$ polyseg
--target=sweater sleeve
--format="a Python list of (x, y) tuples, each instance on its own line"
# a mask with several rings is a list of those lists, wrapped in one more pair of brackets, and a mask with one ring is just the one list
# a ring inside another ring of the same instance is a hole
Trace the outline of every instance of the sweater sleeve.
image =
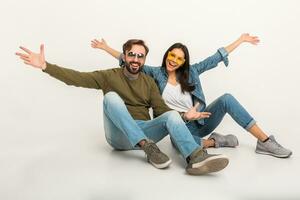
[(102, 71), (86, 72), (80, 72), (75, 70), (69, 69), (52, 64), (51, 64), (47, 62), (47, 66), (45, 70), (43, 70), (44, 72), (68, 85), (70, 85), (78, 87), (90, 88), (97, 89), (101, 89), (104, 87), (105, 81), (105, 75), (103, 69)]
[(153, 112), (154, 118), (159, 116), (164, 113), (171, 110), (165, 103), (161, 96), (158, 88), (153, 79), (151, 79), (150, 100), (151, 98), (150, 103), (153, 110)]

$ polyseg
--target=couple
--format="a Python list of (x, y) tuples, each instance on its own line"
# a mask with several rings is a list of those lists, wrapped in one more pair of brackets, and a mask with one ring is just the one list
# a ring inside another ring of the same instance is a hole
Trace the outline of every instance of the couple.
[[(79, 72), (54, 65), (45, 61), (44, 48), (42, 44), (39, 53), (35, 53), (23, 47), (19, 47), (26, 53), (15, 53), (28, 65), (41, 69), (46, 73), (70, 85), (89, 88), (102, 89), (104, 93), (103, 112), (105, 135), (108, 143), (114, 148), (119, 150), (142, 149), (146, 154), (148, 161), (157, 168), (165, 168), (170, 165), (171, 159), (159, 149), (155, 143), (159, 141), (169, 134), (173, 143), (187, 162), (186, 171), (190, 174), (197, 175), (220, 171), (228, 165), (229, 159), (222, 155), (208, 154), (205, 147), (221, 147), (226, 146), (233, 147), (239, 145), (236, 137), (232, 135), (225, 136), (214, 133), (206, 140), (200, 139), (204, 136), (210, 134), (221, 121), (225, 114), (229, 113), (237, 123), (258, 138), (256, 152), (281, 157), (288, 157), (293, 153), (278, 144), (273, 136), (268, 137), (257, 125), (254, 120), (232, 95), (224, 95), (211, 104), (206, 106), (199, 79), (199, 74), (216, 66), (221, 60), (228, 64), (227, 55), (243, 42), (258, 43), (258, 38), (243, 34), (240, 38), (226, 48), (221, 48), (212, 56), (199, 63), (190, 66), (188, 51), (184, 45), (177, 43), (170, 47), (165, 54), (162, 67), (156, 68), (143, 66), (149, 49), (142, 40), (129, 40), (123, 46), (123, 54), (124, 68), (118, 68), (88, 72)], [(105, 46), (105, 50), (116, 57), (120, 57), (120, 53), (112, 49), (104, 43), (95, 40), (91, 42), (93, 47)], [(153, 108), (154, 120), (149, 117), (149, 107)], [(141, 73), (142, 69), (146, 73)]]

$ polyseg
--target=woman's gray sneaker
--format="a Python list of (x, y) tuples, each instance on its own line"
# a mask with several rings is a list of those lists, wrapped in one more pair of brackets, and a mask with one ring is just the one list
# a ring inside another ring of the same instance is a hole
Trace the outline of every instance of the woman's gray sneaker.
[(238, 146), (239, 143), (237, 138), (236, 136), (231, 134), (227, 135), (222, 135), (218, 133), (214, 132), (209, 136), (208, 140), (209, 139), (213, 139), (215, 142), (215, 148), (226, 147), (234, 147)]
[(288, 149), (287, 149), (282, 146), (276, 141), (274, 136), (272, 134), (266, 142), (262, 142), (258, 140), (255, 152), (259, 154), (271, 155), (280, 158), (286, 158), (291, 156), (292, 155), (292, 151)]

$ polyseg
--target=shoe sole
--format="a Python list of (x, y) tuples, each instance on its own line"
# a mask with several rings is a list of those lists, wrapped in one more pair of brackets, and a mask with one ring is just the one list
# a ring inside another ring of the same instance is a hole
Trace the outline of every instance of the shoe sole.
[(166, 162), (161, 164), (157, 164), (149, 160), (147, 161), (150, 163), (155, 167), (159, 169), (163, 169), (168, 167), (172, 162), (171, 158), (170, 160), (169, 160)]
[(256, 153), (265, 155), (269, 155), (279, 158), (287, 158), (291, 156), (292, 155), (292, 151), (290, 154), (286, 155), (280, 155), (268, 152), (261, 151), (257, 150), (255, 150)]
[(223, 156), (213, 156), (215, 157), (211, 157), (204, 161), (200, 163), (194, 164), (193, 163), (192, 168), (188, 168), (186, 169), (187, 173), (191, 174), (192, 175), (201, 175), (209, 173), (217, 172), (223, 169), (229, 164), (229, 160), (227, 157)]

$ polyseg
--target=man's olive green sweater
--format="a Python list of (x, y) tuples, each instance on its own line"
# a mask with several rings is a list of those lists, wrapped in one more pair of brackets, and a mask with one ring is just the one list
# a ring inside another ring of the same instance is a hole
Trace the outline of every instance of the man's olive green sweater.
[(152, 78), (144, 73), (140, 73), (137, 79), (131, 80), (126, 77), (123, 72), (124, 68), (116, 68), (105, 70), (100, 70), (92, 72), (81, 72), (61, 67), (48, 63), (47, 62), (47, 67), (43, 71), (47, 73), (51, 76), (69, 85), (80, 87), (97, 89), (101, 89), (105, 95), (108, 92), (113, 91), (117, 93), (123, 100), (127, 108), (133, 119), (138, 120), (150, 120), (149, 109), (152, 106), (154, 117), (158, 116), (167, 111), (171, 110), (164, 102), (160, 94), (157, 86)]

